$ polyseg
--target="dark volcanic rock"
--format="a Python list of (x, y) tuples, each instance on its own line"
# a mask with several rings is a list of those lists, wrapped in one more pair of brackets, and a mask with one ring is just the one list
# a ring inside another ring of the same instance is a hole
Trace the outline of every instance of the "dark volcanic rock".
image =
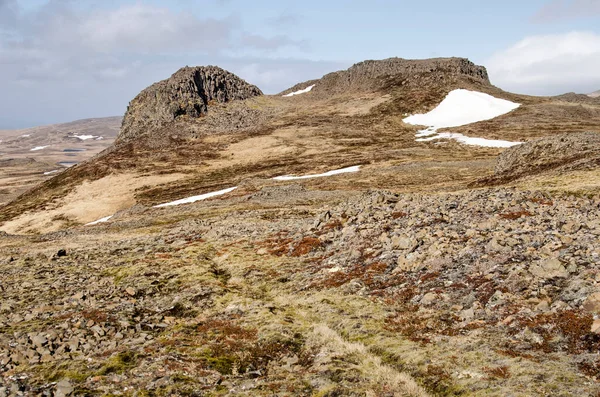
[(141, 135), (161, 127), (183, 116), (197, 118), (207, 113), (209, 106), (212, 102), (224, 103), (236, 100), (241, 100), (256, 96), (262, 95), (261, 91), (255, 86), (248, 83), (231, 73), (218, 67), (212, 66), (204, 67), (184, 67), (167, 79), (154, 84), (144, 90), (134, 99), (130, 103), (124, 118), (120, 134), (117, 140), (118, 143), (130, 141)]
[(514, 173), (522, 172), (532, 168), (541, 167), (552, 164), (563, 164), (569, 161), (600, 154), (600, 134), (593, 132), (586, 132), (582, 133), (573, 133), (543, 138), (508, 149), (499, 156), (495, 170), (496, 174), (509, 172)]
[(495, 177), (513, 176), (517, 177), (532, 174), (549, 169), (580, 169), (598, 165), (600, 161), (600, 133), (590, 132), (564, 134), (540, 139), (522, 144), (505, 150), (499, 157), (495, 169)]
[(299, 84), (281, 93), (285, 94), (306, 88), (312, 84), (316, 85), (313, 93), (339, 94), (351, 90), (363, 91), (377, 89), (388, 77), (401, 78), (421, 78), (425, 74), (449, 77), (466, 77), (485, 84), (491, 84), (485, 67), (476, 65), (468, 59), (462, 58), (439, 58), (419, 60), (410, 60), (399, 58), (390, 58), (382, 60), (369, 60), (358, 63), (346, 70), (328, 74), (319, 80), (313, 80)]

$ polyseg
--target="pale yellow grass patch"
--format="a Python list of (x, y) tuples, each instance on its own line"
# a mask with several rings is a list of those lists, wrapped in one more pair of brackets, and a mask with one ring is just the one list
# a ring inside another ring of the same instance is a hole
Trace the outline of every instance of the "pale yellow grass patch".
[(140, 176), (134, 173), (127, 173), (123, 174), (113, 174), (91, 182), (85, 181), (60, 201), (55, 207), (35, 212), (27, 212), (12, 220), (5, 223), (0, 229), (8, 233), (44, 233), (59, 230), (64, 227), (66, 222), (85, 224), (110, 215), (130, 207), (136, 203), (134, 195), (136, 189), (149, 185), (151, 186), (184, 178), (184, 174), (157, 175), (151, 176)]

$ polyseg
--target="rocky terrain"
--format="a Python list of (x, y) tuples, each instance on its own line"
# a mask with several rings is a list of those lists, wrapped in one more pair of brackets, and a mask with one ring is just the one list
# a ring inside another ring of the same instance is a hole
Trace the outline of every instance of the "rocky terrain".
[(592, 132), (564, 134), (543, 138), (522, 144), (508, 149), (499, 155), (494, 175), (483, 181), (496, 182), (512, 180), (549, 171), (559, 171), (589, 169), (597, 169), (600, 165), (600, 134)]
[(596, 91), (590, 94), (587, 94), (591, 97), (595, 98), (600, 97), (600, 90), (598, 91)]
[(220, 68), (213, 66), (206, 67), (185, 67), (179, 70), (168, 79), (154, 84), (143, 91), (130, 103), (124, 118), (121, 132), (117, 144), (137, 139), (140, 134), (149, 134), (155, 130), (181, 117), (197, 118), (206, 114), (212, 102), (225, 103), (236, 100), (242, 100), (263, 94), (257, 87), (249, 84), (232, 74)]
[[(394, 59), (360, 63), (349, 69), (296, 85), (277, 96), (263, 96), (258, 89), (217, 68), (184, 68), (167, 80), (151, 86), (131, 102), (117, 145), (37, 186), (0, 209), (0, 396), (238, 396), (597, 396), (600, 391), (600, 244), (599, 104), (570, 97), (536, 98), (504, 92), (490, 84), (485, 68), (457, 58), (414, 61)], [(451, 139), (424, 142), (415, 140), (423, 127), (403, 123), (407, 114), (432, 111), (452, 89), (475, 90), (520, 104), (519, 108), (499, 117), (448, 129), (475, 137), (526, 141), (509, 149), (465, 145)], [(184, 205), (156, 206), (208, 193), (212, 197)], [(312, 90), (290, 97), (282, 96), (313, 86)]]

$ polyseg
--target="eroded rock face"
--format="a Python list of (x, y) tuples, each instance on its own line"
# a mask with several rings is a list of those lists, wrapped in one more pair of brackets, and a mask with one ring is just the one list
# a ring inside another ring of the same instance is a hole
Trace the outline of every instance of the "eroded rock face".
[(597, 165), (600, 161), (600, 134), (592, 132), (565, 134), (543, 138), (510, 148), (503, 152), (498, 158), (495, 170), (496, 176), (507, 175), (520, 176), (535, 173), (546, 169), (557, 168), (579, 169)]
[(369, 60), (358, 63), (346, 70), (327, 74), (322, 79), (301, 83), (283, 92), (285, 94), (304, 88), (315, 83), (315, 88), (312, 90), (313, 94), (336, 94), (343, 93), (349, 90), (375, 90), (384, 78), (391, 77), (405, 79), (423, 79), (425, 74), (433, 76), (437, 79), (444, 78), (463, 77), (472, 79), (485, 84), (491, 84), (485, 67), (476, 65), (466, 58), (439, 58), (419, 60), (410, 60), (399, 58), (391, 58), (382, 60)]
[(230, 72), (214, 66), (204, 67), (184, 67), (167, 79), (154, 84), (144, 90), (134, 99), (130, 103), (124, 118), (120, 134), (116, 143), (131, 141), (139, 136), (161, 127), (183, 116), (194, 118), (200, 117), (208, 112), (211, 102), (225, 103), (236, 100), (241, 100), (261, 95), (261, 90), (255, 86), (248, 83)]

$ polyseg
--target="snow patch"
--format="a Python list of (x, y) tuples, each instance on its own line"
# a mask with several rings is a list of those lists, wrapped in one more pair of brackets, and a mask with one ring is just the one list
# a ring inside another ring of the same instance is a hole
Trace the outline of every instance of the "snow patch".
[(49, 147), (51, 145), (46, 145), (48, 146), (38, 146), (31, 149), (29, 150), (32, 151), (37, 151), (45, 149)]
[(21, 137), (29, 137), (32, 135), (28, 134), (23, 134), (25, 135), (21, 135)]
[(61, 170), (51, 170), (53, 171), (44, 172), (43, 174), (46, 175), (50, 175), (58, 172)]
[(93, 222), (91, 222), (85, 225), (86, 226), (96, 225), (97, 224), (106, 222), (112, 218), (114, 216), (112, 215), (97, 220)]
[(209, 198), (225, 194), (231, 192), (238, 188), (236, 187), (226, 189), (190, 197), (154, 206), (154, 208), (158, 208), (170, 206), (174, 206), (184, 204), (192, 203), (198, 201), (204, 200)]
[(428, 113), (409, 116), (402, 120), (407, 124), (428, 126), (428, 129), (420, 130), (416, 135), (416, 140), (421, 142), (439, 139), (454, 139), (462, 143), (469, 145), (489, 147), (508, 147), (517, 145), (522, 143), (470, 137), (455, 133), (438, 133), (438, 129), (456, 127), (492, 119), (517, 109), (521, 104), (497, 98), (484, 93), (461, 89), (457, 89), (449, 93), (439, 106)]
[(316, 85), (312, 85), (304, 89), (300, 90), (284, 95), (282, 96), (285, 97), (290, 97), (310, 92), (315, 86)]
[(519, 145), (523, 142), (515, 142), (500, 140), (493, 140), (482, 138), (469, 137), (459, 133), (442, 132), (437, 135), (432, 137), (416, 139), (416, 141), (425, 142), (440, 139), (452, 139), (456, 140), (461, 143), (468, 145), (484, 147), (509, 148), (508, 147)]
[(82, 141), (88, 140), (91, 139), (98, 138), (97, 136), (89, 135), (72, 135), (71, 138), (76, 138), (81, 140)]
[(360, 169), (360, 165), (341, 169), (330, 171), (320, 174), (316, 174), (301, 176), (290, 176), (290, 175), (274, 177), (273, 180), (284, 181), (295, 180), (315, 178), (323, 177), (327, 177), (340, 174), (358, 172)]

